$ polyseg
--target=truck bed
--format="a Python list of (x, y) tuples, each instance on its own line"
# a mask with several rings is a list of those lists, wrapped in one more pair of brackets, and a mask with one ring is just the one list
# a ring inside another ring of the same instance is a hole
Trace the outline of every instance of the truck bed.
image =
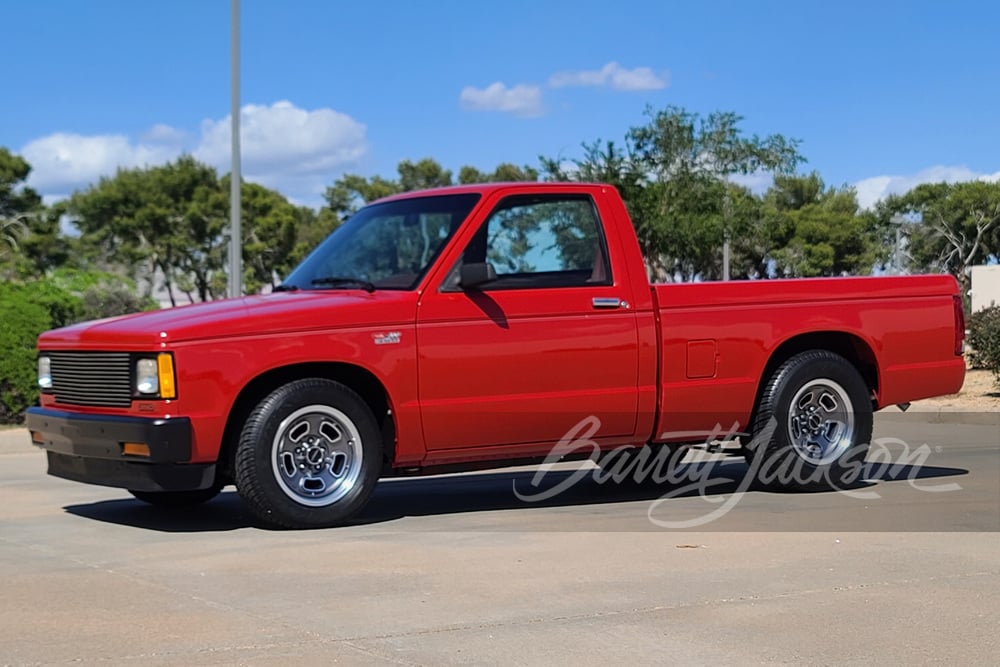
[(772, 371), (767, 362), (778, 352), (821, 339), (860, 359), (872, 375), (875, 407), (958, 392), (964, 377), (964, 360), (955, 354), (955, 301), (958, 285), (951, 276), (925, 276), (840, 278), (652, 284), (662, 352), (659, 363), (661, 406), (655, 439), (665, 441), (684, 439), (683, 434), (709, 435), (714, 428), (745, 430), (759, 387)]

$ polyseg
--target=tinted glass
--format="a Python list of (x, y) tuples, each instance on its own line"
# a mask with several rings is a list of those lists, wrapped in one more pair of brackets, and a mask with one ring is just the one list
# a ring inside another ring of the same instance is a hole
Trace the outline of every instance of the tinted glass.
[(368, 206), (360, 210), (337, 229), (282, 282), (283, 286), (304, 289), (327, 289), (331, 284), (323, 282), (333, 278), (351, 279), (370, 283), (377, 289), (413, 289), (480, 198), (479, 194), (462, 194), (410, 198)]

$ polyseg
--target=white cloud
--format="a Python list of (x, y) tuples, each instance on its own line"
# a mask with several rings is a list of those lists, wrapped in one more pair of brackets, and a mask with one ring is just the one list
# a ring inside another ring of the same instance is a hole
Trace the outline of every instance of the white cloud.
[(166, 145), (171, 145), (182, 146), (186, 144), (190, 141), (190, 135), (184, 131), (165, 124), (156, 124), (140, 137), (140, 141)]
[(176, 153), (171, 149), (157, 144), (133, 143), (126, 135), (96, 135), (88, 136), (71, 133), (55, 133), (30, 142), (19, 152), (33, 167), (27, 183), (43, 193), (64, 193), (97, 180), (101, 176), (114, 174), (116, 168), (158, 164), (168, 160)]
[[(606, 86), (618, 91), (645, 91), (665, 88), (669, 83), (669, 72), (658, 73), (647, 67), (628, 69), (622, 67), (616, 62), (611, 62), (597, 70), (583, 70), (556, 73), (549, 78), (548, 86), (555, 88), (573, 86)], [(531, 84), (519, 84), (509, 87), (498, 80), (483, 89), (468, 85), (460, 92), (460, 103), (463, 109), (477, 111), (500, 111), (528, 117), (541, 115), (543, 111), (541, 86)]]
[(478, 111), (498, 111), (511, 113), (521, 116), (537, 116), (542, 114), (541, 90), (538, 86), (521, 84), (509, 88), (501, 82), (496, 82), (483, 89), (479, 89), (471, 86), (464, 87), (460, 95), (460, 103), (464, 109)]
[(669, 73), (665, 71), (661, 73), (654, 72), (650, 67), (637, 67), (633, 69), (622, 68), (617, 62), (610, 62), (598, 70), (585, 70), (561, 72), (552, 75), (549, 80), (549, 85), (556, 88), (574, 86), (607, 86), (620, 91), (639, 91), (658, 90), (667, 87), (669, 83)]
[[(241, 164), (246, 175), (266, 179), (281, 174), (303, 174), (331, 171), (357, 161), (366, 151), (365, 136), (367, 127), (345, 114), (326, 108), (309, 111), (299, 108), (287, 101), (280, 101), (270, 106), (250, 105), (244, 106), (241, 112)], [(195, 157), (208, 163), (228, 169), (231, 145), (231, 117), (227, 116), (220, 120), (204, 120), (201, 126), (201, 141), (193, 152)]]
[(772, 173), (764, 171), (758, 171), (748, 174), (733, 174), (728, 176), (728, 180), (733, 183), (747, 188), (755, 194), (761, 194), (765, 192), (770, 188), (774, 181), (774, 177)]
[(881, 175), (860, 180), (854, 184), (859, 204), (863, 208), (870, 208), (877, 202), (893, 194), (904, 194), (919, 184), (946, 182), (951, 183), (977, 180), (992, 181), (1000, 181), (1000, 171), (990, 174), (976, 172), (964, 166), (952, 166), (939, 165), (930, 167), (910, 175)]
[[(245, 178), (280, 190), (288, 196), (315, 203), (323, 187), (341, 170), (357, 162), (366, 152), (366, 126), (347, 115), (328, 108), (304, 110), (286, 100), (269, 105), (245, 105), (241, 112), (241, 164)], [(164, 124), (155, 125), (137, 139), (122, 135), (84, 135), (68, 133), (55, 133), (28, 143), (20, 152), (34, 168), (27, 182), (50, 200), (96, 182), (100, 177), (113, 175), (119, 167), (150, 166), (170, 161), (185, 151), (226, 173), (230, 168), (230, 116), (202, 121), (198, 136)]]

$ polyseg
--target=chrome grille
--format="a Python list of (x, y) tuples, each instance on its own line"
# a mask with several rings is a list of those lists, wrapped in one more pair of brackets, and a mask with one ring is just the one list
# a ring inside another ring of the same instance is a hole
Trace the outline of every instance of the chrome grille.
[(76, 352), (56, 351), (43, 353), (51, 359), (52, 391), (58, 403), (78, 405), (113, 407), (130, 407), (132, 398), (130, 354), (118, 352)]

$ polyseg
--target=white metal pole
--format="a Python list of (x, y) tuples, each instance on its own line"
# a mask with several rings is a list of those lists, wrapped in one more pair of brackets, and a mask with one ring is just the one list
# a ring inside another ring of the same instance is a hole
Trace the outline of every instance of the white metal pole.
[(726, 281), (730, 280), (730, 242), (729, 235), (731, 212), (731, 205), (729, 189), (729, 183), (725, 184), (726, 189), (724, 193), (723, 210), (723, 218), (724, 226), (723, 233), (724, 237), (722, 251), (723, 256), (722, 259), (722, 280)]
[(230, 232), (228, 291), (230, 297), (241, 297), (243, 291), (242, 278), (241, 198), (240, 118), (240, 70), (239, 66), (240, 46), (239, 42), (240, 22), (240, 0), (231, 0), (231, 143)]

